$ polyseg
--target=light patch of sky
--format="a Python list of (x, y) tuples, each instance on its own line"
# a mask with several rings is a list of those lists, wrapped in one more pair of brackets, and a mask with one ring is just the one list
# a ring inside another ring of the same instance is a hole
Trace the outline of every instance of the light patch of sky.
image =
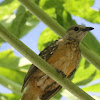
[(12, 91), (7, 88), (3, 87), (5, 86), (0, 85), (0, 93), (12, 93)]
[(93, 9), (98, 11), (100, 8), (100, 0), (94, 0), (95, 2), (93, 6), (90, 8), (94, 8)]
[(4, 1), (5, 0), (0, 0), (0, 3)]

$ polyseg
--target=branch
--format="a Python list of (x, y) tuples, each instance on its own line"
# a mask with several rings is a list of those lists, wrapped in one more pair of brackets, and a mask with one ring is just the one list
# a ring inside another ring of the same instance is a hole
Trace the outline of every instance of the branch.
[(39, 56), (37, 55), (23, 43), (15, 36), (11, 33), (6, 30), (8, 29), (4, 28), (0, 23), (0, 37), (10, 44), (11, 45), (25, 57), (36, 66), (42, 71), (52, 78), (54, 80), (59, 84), (70, 92), (74, 95), (81, 100), (94, 100), (93, 98), (77, 86), (68, 79), (66, 78), (63, 79), (61, 75), (60, 74), (58, 78), (58, 74), (55, 69), (55, 68), (50, 65), (46, 62)]
[(85, 47), (83, 43), (82, 42), (80, 47), (82, 54), (87, 60), (88, 61), (92, 63), (99, 71), (100, 69), (100, 56), (98, 55), (94, 52), (86, 47)]
[[(59, 24), (48, 15), (41, 9), (33, 2), (31, 1), (33, 0), (19, 0), (24, 7), (25, 7), (33, 14), (39, 19), (42, 21), (50, 28), (57, 34), (61, 37), (63, 37), (66, 32), (66, 30)], [(82, 55), (86, 55), (84, 57), (97, 68), (100, 70), (100, 60), (96, 58), (95, 60), (94, 56), (91, 60), (91, 57), (88, 56), (93, 55), (92, 52), (89, 52), (88, 55), (85, 51), (84, 53), (84, 50), (81, 42), (80, 47), (81, 49), (82, 47), (81, 52), (82, 50)], [(87, 48), (84, 46), (87, 50), (89, 48)]]

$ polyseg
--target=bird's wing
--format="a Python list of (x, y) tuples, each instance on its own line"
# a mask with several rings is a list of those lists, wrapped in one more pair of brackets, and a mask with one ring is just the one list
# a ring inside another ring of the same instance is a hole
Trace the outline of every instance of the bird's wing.
[[(48, 46), (42, 51), (40, 52), (39, 56), (46, 61), (47, 61), (54, 52), (58, 46), (58, 40), (55, 41)], [(30, 78), (38, 68), (34, 65), (32, 64), (29, 69), (24, 79), (24, 81), (21, 92), (23, 91), (27, 84), (29, 79), (30, 79)]]
[[(57, 88), (51, 91), (49, 91), (43, 95), (42, 95), (40, 99), (43, 100), (48, 100), (52, 97), (60, 90), (61, 90), (62, 86), (59, 85)], [(76, 70), (77, 69), (74, 69), (67, 78), (69, 78), (73, 75)]]
[(48, 100), (58, 92), (62, 87), (59, 85), (57, 88), (51, 91), (50, 91), (43, 95), (42, 96), (40, 99), (43, 100)]
[(34, 75), (34, 72), (39, 68), (36, 67), (32, 64), (29, 69), (24, 79), (23, 85), (21, 91), (22, 93), (27, 84), (29, 79), (30, 78), (33, 73)]

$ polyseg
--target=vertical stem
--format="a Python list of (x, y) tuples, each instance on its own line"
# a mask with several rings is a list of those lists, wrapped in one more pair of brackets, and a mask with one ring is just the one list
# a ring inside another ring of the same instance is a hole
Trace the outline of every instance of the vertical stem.
[[(99, 71), (100, 69), (100, 56), (96, 54), (96, 53), (91, 50), (90, 51), (87, 47), (86, 48), (82, 42), (80, 47), (83, 57), (85, 57), (87, 60), (88, 61), (93, 64)], [(91, 61), (92, 61), (93, 62), (91, 62)]]

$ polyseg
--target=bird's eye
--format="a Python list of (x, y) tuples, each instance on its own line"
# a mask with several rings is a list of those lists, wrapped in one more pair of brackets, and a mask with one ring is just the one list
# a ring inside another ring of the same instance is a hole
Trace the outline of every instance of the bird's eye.
[(74, 30), (77, 31), (80, 29), (77, 27), (75, 27)]

